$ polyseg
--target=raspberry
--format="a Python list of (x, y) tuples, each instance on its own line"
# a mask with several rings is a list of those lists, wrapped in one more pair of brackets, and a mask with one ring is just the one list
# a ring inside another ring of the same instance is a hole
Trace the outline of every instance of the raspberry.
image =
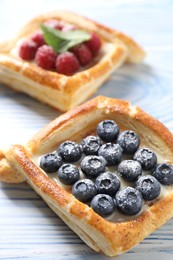
[(46, 44), (44, 38), (43, 33), (39, 30), (37, 31), (31, 36), (31, 40), (35, 42), (37, 45), (39, 47), (45, 44)]
[(77, 30), (77, 26), (70, 24), (65, 25), (62, 29), (62, 31), (68, 31)]
[(47, 70), (51, 70), (55, 68), (55, 63), (57, 55), (55, 51), (54, 51), (52, 47), (46, 45), (42, 45), (44, 46), (39, 47), (36, 53), (35, 60), (36, 64), (40, 67)]
[(101, 46), (101, 40), (99, 36), (95, 33), (92, 33), (91, 35), (91, 39), (89, 41), (85, 42), (85, 43), (93, 54), (94, 54), (100, 50)]
[(71, 75), (75, 73), (79, 68), (79, 62), (75, 55), (73, 53), (66, 51), (66, 52), (59, 54), (56, 61), (56, 68), (57, 72), (63, 74), (67, 75)]
[(45, 24), (46, 25), (54, 29), (61, 30), (62, 30), (63, 26), (64, 26), (61, 21), (55, 20), (56, 19), (53, 19), (46, 21)]
[(25, 40), (27, 41), (24, 41), (21, 45), (19, 49), (19, 55), (22, 59), (26, 60), (30, 60), (34, 59), (37, 49), (38, 48), (36, 43), (34, 41), (30, 40)]
[(88, 47), (84, 44), (80, 44), (76, 46), (71, 49), (71, 50), (77, 57), (81, 65), (84, 66), (88, 65), (90, 63), (92, 59), (92, 54)]

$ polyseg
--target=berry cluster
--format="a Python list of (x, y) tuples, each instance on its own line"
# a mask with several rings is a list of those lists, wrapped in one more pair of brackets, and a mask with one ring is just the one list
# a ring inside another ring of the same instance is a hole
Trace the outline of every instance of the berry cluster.
[[(91, 33), (91, 38), (87, 41), (77, 45), (72, 48), (68, 51), (59, 54), (55, 52), (51, 46), (47, 45), (45, 41), (44, 36), (41, 30), (38, 30), (28, 39), (22, 42), (19, 49), (19, 56), (24, 60), (34, 60), (37, 65), (42, 68), (46, 70), (51, 70), (68, 76), (73, 74), (79, 70), (80, 66), (86, 66), (90, 64), (96, 54), (97, 54), (101, 47), (101, 40), (99, 36), (95, 33)], [(52, 20), (48, 20), (45, 24), (50, 27), (57, 30), (66, 31), (73, 30), (77, 29), (76, 26), (70, 24), (66, 24), (62, 21)]]
[[(56, 152), (44, 155), (41, 159), (40, 166), (46, 173), (56, 172), (59, 179), (63, 184), (72, 186), (72, 194), (79, 200), (90, 205), (95, 212), (104, 217), (108, 216), (116, 210), (125, 215), (135, 215), (140, 212), (145, 201), (153, 201), (160, 195), (161, 189), (161, 184), (166, 185), (173, 185), (173, 166), (166, 163), (157, 163), (157, 156), (150, 148), (140, 147), (140, 138), (134, 131), (128, 130), (121, 132), (118, 125), (113, 120), (104, 120), (97, 125), (97, 136), (88, 136), (82, 140), (80, 144), (70, 141), (63, 142), (58, 148)], [(109, 171), (109, 166), (118, 167), (113, 171)], [(127, 183), (127, 187), (122, 187), (122, 179)], [(123, 155), (128, 155), (129, 159), (123, 159)]]

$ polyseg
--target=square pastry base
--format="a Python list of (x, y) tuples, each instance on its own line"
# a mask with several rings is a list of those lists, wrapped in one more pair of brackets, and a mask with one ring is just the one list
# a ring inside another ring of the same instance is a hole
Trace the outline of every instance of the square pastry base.
[[(99, 87), (105, 82), (112, 72), (122, 65), (126, 61), (137, 63), (141, 61), (144, 57), (144, 52), (139, 45), (126, 35), (97, 23), (74, 13), (61, 11), (46, 13), (35, 18), (23, 27), (22, 29), (15, 38), (7, 42), (0, 44), (0, 81), (18, 91), (26, 93), (33, 97), (62, 111), (66, 111), (83, 102), (96, 92)], [(100, 37), (102, 41), (102, 46), (99, 52), (88, 67), (84, 67), (78, 72), (71, 76), (66, 76), (53, 71), (48, 71), (39, 67), (33, 62), (28, 62), (21, 59), (18, 54), (20, 44), (24, 40), (29, 38), (33, 33), (39, 29), (41, 24), (50, 19), (54, 19), (61, 20), (74, 25), (81, 29), (91, 32), (97, 33)]]

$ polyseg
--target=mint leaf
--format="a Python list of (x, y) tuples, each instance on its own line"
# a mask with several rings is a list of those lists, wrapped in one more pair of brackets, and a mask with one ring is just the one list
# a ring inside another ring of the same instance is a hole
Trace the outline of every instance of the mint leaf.
[(41, 24), (41, 28), (44, 34), (44, 38), (47, 44), (53, 47), (56, 52), (60, 53), (66, 51), (72, 47), (78, 44), (88, 40), (91, 38), (90, 34), (85, 31), (81, 30), (67, 31), (65, 32), (57, 30), (43, 24), (42, 26)]

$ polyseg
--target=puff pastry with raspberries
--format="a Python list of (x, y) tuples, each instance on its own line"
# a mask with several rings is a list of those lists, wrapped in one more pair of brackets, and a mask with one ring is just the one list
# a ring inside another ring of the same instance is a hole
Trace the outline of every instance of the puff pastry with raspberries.
[(20, 182), (27, 181), (33, 188), (46, 202), (55, 213), (90, 247), (109, 256), (117, 255), (128, 250), (137, 244), (152, 232), (161, 226), (173, 216), (173, 136), (165, 126), (139, 108), (131, 105), (126, 101), (107, 98), (100, 96), (70, 111), (56, 119), (36, 134), (25, 146), (15, 145), (0, 153), (0, 180), (6, 182)]
[[(133, 39), (118, 31), (109, 28), (94, 21), (73, 13), (64, 11), (55, 11), (38, 16), (26, 24), (14, 39), (0, 44), (0, 81), (18, 91), (24, 92), (37, 99), (62, 111), (66, 111), (84, 101), (94, 93), (110, 75), (114, 71), (126, 61), (133, 63), (138, 63), (142, 61), (145, 55), (143, 50)], [(52, 47), (47, 45), (40, 28), (42, 24), (59, 31), (60, 36), (63, 34), (69, 37), (69, 31), (73, 33), (77, 30), (82, 30), (90, 35), (90, 39), (80, 43), (65, 51), (65, 53), (57, 53)]]

